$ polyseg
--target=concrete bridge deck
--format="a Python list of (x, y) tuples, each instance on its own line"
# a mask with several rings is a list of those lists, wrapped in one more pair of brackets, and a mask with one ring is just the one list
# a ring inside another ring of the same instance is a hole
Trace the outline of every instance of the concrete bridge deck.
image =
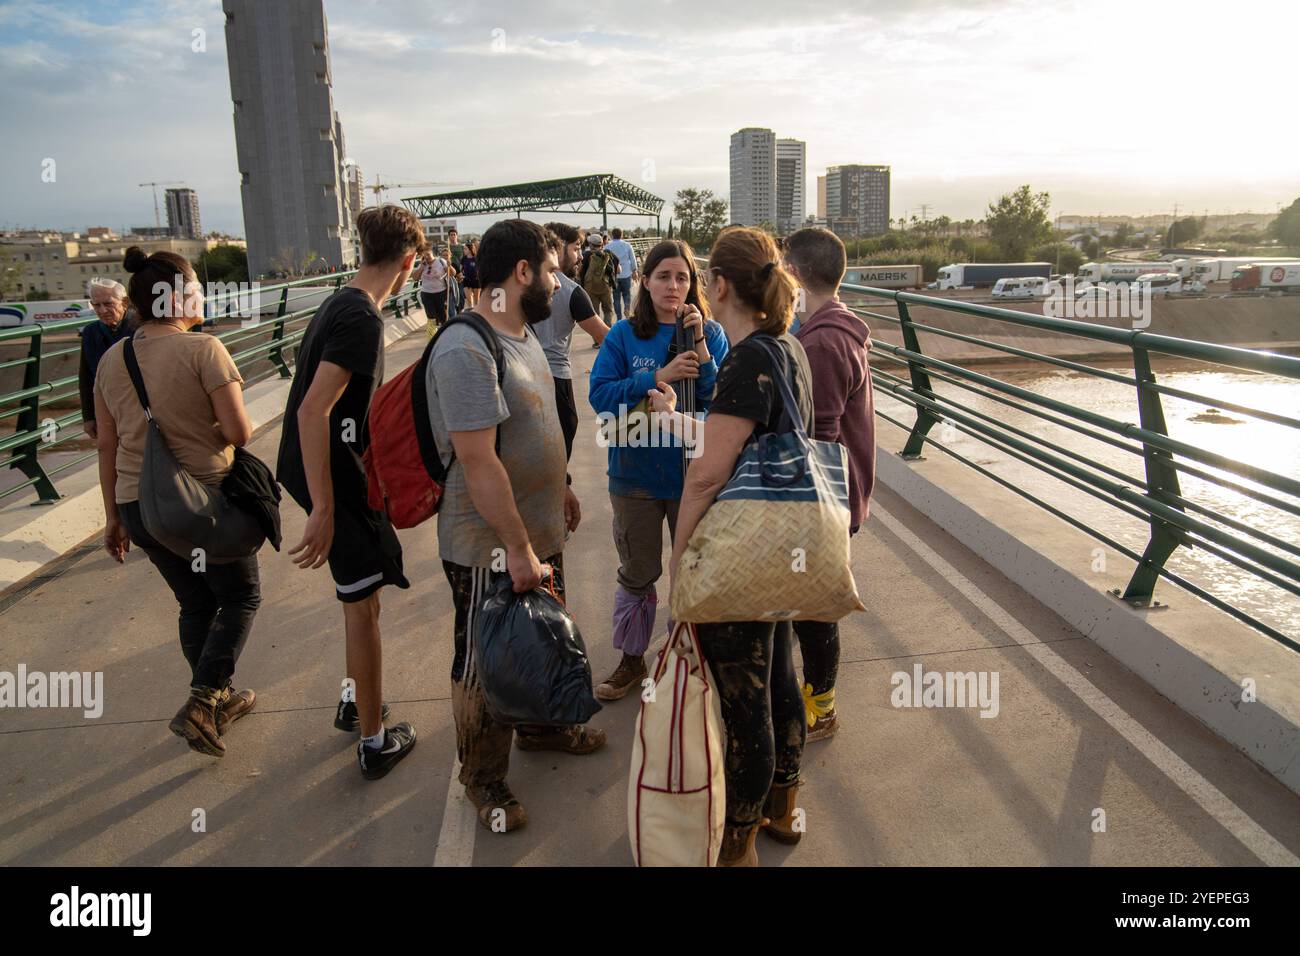
[[(454, 777), (454, 733), (449, 696), (452, 611), (431, 525), (401, 532), (412, 589), (384, 593), (386, 699), (420, 732), (416, 750), (383, 781), (365, 782), (355, 768), (355, 740), (332, 729), (332, 717), (344, 659), (340, 617), (326, 571), (303, 572), (269, 549), (262, 554), (263, 605), (237, 672), (237, 683), (259, 691), (259, 708), (230, 731), (227, 756), (219, 761), (190, 752), (165, 726), (184, 696), (188, 675), (175, 635), (175, 604), (164, 583), (138, 551), (119, 567), (100, 550), (79, 549), (0, 607), (0, 669), (103, 671), (106, 703), (98, 720), (70, 710), (0, 710), (0, 863), (12, 865), (377, 864), (436, 865), (629, 865), (625, 801), (636, 698), (608, 704), (592, 723), (609, 731), (609, 746), (589, 757), (514, 752), (509, 780), (531, 818), (523, 830), (498, 836), (480, 828)], [(805, 755), (807, 834), (793, 850), (759, 838), (762, 865), (1197, 865), (1294, 865), (1300, 861), (1300, 798), (890, 491), (882, 487), (854, 550), (854, 570), (867, 610), (843, 622), (838, 736), (809, 746)], [(598, 679), (617, 662), (609, 637), (615, 562), (602, 449), (579, 436), (572, 470), (585, 515), (565, 554), (572, 611), (582, 628)], [(985, 719), (974, 709), (893, 707), (891, 674), (923, 670), (997, 672), (1000, 711)], [(414, 334), (389, 349), (389, 372), (413, 361), (425, 339)], [(580, 409), (592, 353), (581, 335), (574, 349)], [(305, 516), (286, 501), (285, 541), (297, 541)], [(280, 432), (271, 426), (251, 448), (272, 459)], [(196, 808), (205, 811), (206, 833), (192, 830)]]

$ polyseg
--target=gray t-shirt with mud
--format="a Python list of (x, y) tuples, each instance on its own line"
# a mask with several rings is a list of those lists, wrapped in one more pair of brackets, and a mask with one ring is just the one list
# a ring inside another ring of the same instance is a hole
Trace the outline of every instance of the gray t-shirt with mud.
[[(555, 388), (543, 348), (530, 330), (521, 338), (498, 333), (504, 366), (504, 382), (498, 387), (496, 367), (486, 344), (471, 326), (459, 324), (444, 330), (430, 360), (426, 375), (431, 426), (445, 466), (451, 458), (450, 431), (474, 431), (497, 425), (500, 433), (499, 454), (511, 482), (515, 503), (537, 557), (543, 560), (562, 551), (565, 536), (564, 503), (566, 484), (566, 450), (556, 405)], [(492, 567), (495, 550), (505, 546), (476, 509), (468, 493), (462, 466), (458, 459), (451, 464), (438, 516), (438, 540), (441, 559), (465, 566)]]

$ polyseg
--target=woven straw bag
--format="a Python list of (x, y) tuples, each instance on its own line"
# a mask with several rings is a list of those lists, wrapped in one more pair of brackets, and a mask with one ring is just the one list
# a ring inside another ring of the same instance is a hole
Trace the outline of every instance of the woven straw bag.
[(852, 576), (849, 555), (849, 523), (846, 449), (837, 443), (810, 439), (801, 421), (786, 371), (785, 353), (769, 335), (755, 335), (755, 343), (769, 353), (784, 405), (781, 432), (761, 436), (743, 449), (731, 478), (698, 524), (684, 551), (673, 586), (671, 607), (674, 620), (707, 623), (764, 620), (809, 620), (833, 622), (856, 610), (864, 610)]
[(635, 863), (639, 866), (715, 866), (725, 825), (724, 729), (717, 692), (692, 624), (676, 624), (669, 640), (660, 654), (653, 675), (653, 688), (645, 689), (636, 726), (628, 785), (628, 831)]

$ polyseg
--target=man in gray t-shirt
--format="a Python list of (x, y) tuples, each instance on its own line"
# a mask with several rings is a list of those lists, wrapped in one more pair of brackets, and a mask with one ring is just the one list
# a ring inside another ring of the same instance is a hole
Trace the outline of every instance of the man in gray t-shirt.
[(604, 732), (579, 725), (565, 727), (512, 725), (501, 721), (487, 708), (471, 638), (484, 597), (508, 574), (514, 591), (521, 594), (540, 586), (544, 561), (556, 570), (551, 586), (563, 601), (562, 551), (567, 531), (576, 530), (580, 519), (578, 500), (567, 486), (564, 436), (554, 398), (553, 378), (534, 327), (548, 318), (559, 265), (546, 230), (527, 220), (505, 220), (489, 228), (482, 238), (477, 261), (483, 297), (472, 313), (492, 327), (500, 347), (501, 377), (488, 345), (472, 325), (456, 321), (441, 332), (425, 370), (430, 424), (443, 461), (449, 467), (438, 515), (438, 545), (453, 601), (452, 704), (461, 769), (459, 777), (484, 826), (497, 832), (521, 826), (527, 818), (505, 781), (512, 741), (524, 750), (558, 750), (572, 754), (589, 754), (606, 743)]
[(545, 226), (553, 234), (552, 244), (560, 267), (557, 277), (559, 284), (553, 298), (550, 318), (535, 326), (555, 382), (556, 404), (564, 434), (566, 460), (571, 457), (573, 441), (579, 421), (572, 383), (571, 351), (573, 327), (578, 324), (591, 336), (598, 348), (609, 329), (599, 317), (587, 293), (571, 276), (581, 258), (582, 235), (574, 226), (552, 221)]
[[(450, 432), (468, 432), (497, 426), (500, 433), (500, 458), (509, 476), (515, 504), (535, 554), (544, 559), (562, 551), (565, 534), (564, 505), (566, 462), (562, 429), (552, 395), (551, 375), (538, 337), (529, 329), (519, 338), (498, 332), (505, 377), (499, 388), (495, 363), (481, 336), (467, 324), (459, 323), (448, 328), (436, 346), (426, 369), (430, 423), (445, 466), (452, 459)], [(468, 567), (491, 567), (503, 542), (476, 509), (467, 488), (464, 469), (458, 460), (451, 463), (438, 516), (440, 558)]]

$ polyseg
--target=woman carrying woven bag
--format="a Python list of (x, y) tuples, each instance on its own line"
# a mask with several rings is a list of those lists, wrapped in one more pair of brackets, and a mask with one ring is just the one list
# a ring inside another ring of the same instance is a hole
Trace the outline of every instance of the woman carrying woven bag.
[[(781, 268), (776, 244), (766, 233), (750, 228), (728, 228), (719, 237), (710, 255), (707, 296), (713, 316), (721, 323), (733, 345), (720, 369), (712, 407), (703, 425), (692, 432), (690, 421), (674, 416), (675, 424), (696, 440), (701, 448), (687, 475), (670, 569), (675, 617), (679, 603), (676, 593), (688, 577), (717, 574), (682, 565), (691, 539), (720, 492), (733, 477), (742, 453), (788, 431), (795, 419), (802, 430), (813, 421), (811, 378), (802, 348), (787, 331), (792, 320), (796, 287), (790, 275)], [(805, 733), (804, 706), (793, 662), (793, 639), (790, 622), (773, 616), (761, 621), (760, 596), (752, 596), (753, 619), (741, 619), (741, 609), (709, 623), (695, 618), (700, 645), (715, 677), (728, 738), (726, 753), (726, 824), (718, 865), (757, 866), (754, 838), (759, 827), (782, 843), (797, 843), (802, 831), (795, 805)], [(756, 538), (748, 549), (726, 555), (732, 579), (779, 557), (796, 588), (816, 586), (797, 573), (797, 555), (774, 553), (785, 546)], [(676, 400), (670, 389), (661, 387), (650, 394), (655, 411), (671, 412)], [(847, 557), (847, 514), (842, 534)]]
[(126, 363), (124, 345), (131, 343), (149, 398), (150, 410), (179, 466), (204, 485), (220, 485), (234, 466), (236, 448), (248, 444), (253, 431), (243, 403), (242, 379), (227, 349), (217, 337), (187, 331), (202, 320), (202, 293), (192, 266), (182, 256), (165, 251), (147, 255), (136, 245), (126, 251), (123, 267), (132, 274), (127, 294), (143, 321), (134, 338), (115, 343), (101, 360), (94, 384), (98, 438), (99, 474), (106, 516), (105, 550), (120, 563), (134, 541), (158, 569), (179, 603), (179, 641), (191, 669), (189, 695), (168, 727), (196, 751), (215, 757), (224, 756), (226, 728), (253, 708), (256, 696), (252, 690), (233, 691), (231, 678), (261, 601), (257, 554), (219, 563), (202, 552), (183, 558), (148, 533), (141, 512), (139, 493), (147, 434), (150, 427)]

